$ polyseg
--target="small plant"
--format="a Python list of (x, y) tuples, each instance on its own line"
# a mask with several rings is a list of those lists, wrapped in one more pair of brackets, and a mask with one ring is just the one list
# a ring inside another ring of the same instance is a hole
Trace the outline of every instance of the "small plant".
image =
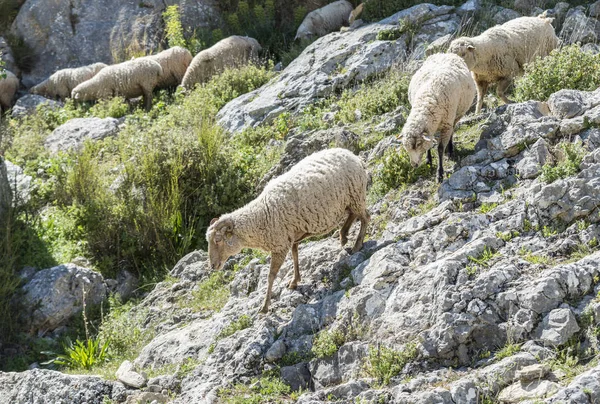
[(376, 174), (374, 186), (379, 194), (383, 195), (392, 189), (398, 188), (416, 182), (419, 178), (431, 176), (432, 172), (427, 164), (423, 164), (416, 168), (412, 167), (408, 154), (403, 148), (399, 150), (388, 149), (383, 156), (382, 166)]
[(314, 356), (318, 358), (329, 357), (336, 353), (338, 350), (346, 341), (344, 333), (340, 330), (334, 330), (330, 331), (324, 330), (317, 334), (313, 341), (312, 351), (311, 351)]
[(480, 213), (484, 214), (488, 213), (494, 209), (498, 206), (498, 203), (482, 203), (479, 209)]
[(511, 231), (501, 232), (496, 232), (496, 237), (506, 242), (510, 242), (513, 238), (521, 236), (519, 232), (515, 230)]
[(165, 10), (162, 15), (165, 26), (165, 36), (168, 44), (170, 48), (177, 46), (186, 47), (186, 42), (183, 33), (183, 28), (181, 22), (179, 9), (179, 5), (170, 5), (172, 6), (167, 6)]
[(403, 32), (403, 30), (399, 28), (395, 28), (391, 29), (388, 29), (380, 31), (377, 34), (377, 40), (388, 41), (394, 41), (398, 39), (402, 36)]
[[(107, 339), (102, 345), (99, 338), (89, 338), (84, 341), (77, 339), (74, 344), (68, 337), (63, 345), (64, 354), (60, 354), (44, 364), (55, 364), (67, 367), (71, 369), (84, 369), (88, 370), (106, 360), (109, 343)], [(52, 355), (55, 353), (50, 352), (46, 352), (47, 355)]]
[(563, 160), (554, 165), (550, 163), (543, 164), (541, 172), (540, 180), (547, 183), (551, 183), (559, 179), (565, 178), (577, 174), (580, 170), (581, 163), (586, 152), (584, 147), (578, 144), (567, 143), (561, 145), (564, 155)]
[(551, 94), (562, 89), (573, 89), (587, 91), (592, 91), (600, 86), (600, 55), (596, 55), (582, 51), (579, 45), (571, 45), (554, 50), (547, 57), (539, 58), (525, 66), (525, 72), (523, 76), (516, 80), (514, 93), (517, 101), (535, 100), (546, 101)]
[(496, 352), (494, 356), (498, 360), (500, 360), (513, 355), (517, 353), (518, 352), (520, 352), (521, 348), (520, 344), (517, 344), (509, 342), (502, 348)]
[(534, 254), (529, 250), (524, 247), (519, 250), (519, 255), (526, 261), (530, 263), (535, 265), (552, 266), (554, 262), (552, 259), (544, 255), (538, 255)]
[(280, 379), (272, 376), (263, 376), (262, 378), (253, 380), (249, 385), (239, 383), (229, 388), (222, 388), (218, 390), (217, 395), (219, 402), (227, 404), (254, 404), (269, 403), (278, 404), (291, 401), (290, 399), (297, 399), (297, 394), (291, 393), (291, 387)]
[(370, 377), (376, 378), (379, 385), (383, 386), (388, 385), (393, 377), (401, 373), (407, 363), (416, 358), (418, 352), (416, 342), (411, 342), (405, 345), (403, 351), (396, 351), (381, 345), (369, 348), (369, 353), (365, 367), (365, 373)]
[(559, 231), (549, 226), (544, 225), (542, 228), (542, 236), (545, 238), (549, 238), (557, 235)]
[(229, 298), (229, 291), (228, 284), (231, 280), (224, 271), (218, 271), (210, 274), (210, 276), (199, 284), (196, 290), (192, 291), (192, 299), (189, 301), (180, 301), (179, 305), (190, 307), (195, 311), (205, 310), (220, 311), (227, 302)]
[(483, 251), (480, 255), (476, 257), (472, 256), (467, 256), (468, 260), (480, 266), (487, 267), (489, 266), (491, 260), (500, 256), (500, 254), (496, 252), (489, 246), (485, 246)]
[(219, 340), (230, 336), (234, 334), (238, 331), (240, 331), (250, 327), (253, 323), (253, 320), (247, 315), (241, 315), (237, 320), (232, 322), (226, 327), (217, 335), (216, 340)]

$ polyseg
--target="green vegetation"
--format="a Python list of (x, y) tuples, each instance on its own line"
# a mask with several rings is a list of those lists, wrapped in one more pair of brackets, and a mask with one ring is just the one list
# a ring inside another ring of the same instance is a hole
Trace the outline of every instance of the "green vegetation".
[(336, 353), (341, 346), (347, 341), (344, 334), (341, 330), (337, 329), (332, 331), (323, 330), (316, 335), (313, 341), (312, 352), (313, 355), (318, 358), (329, 357)]
[(186, 47), (186, 41), (184, 37), (182, 24), (180, 20), (179, 7), (178, 5), (170, 5), (172, 6), (167, 6), (165, 10), (162, 15), (165, 26), (165, 35), (169, 48), (177, 46)]
[(515, 230), (512, 231), (500, 232), (495, 233), (497, 238), (504, 240), (502, 241), (508, 242), (512, 240), (513, 238), (521, 236), (519, 232)]
[(232, 322), (226, 327), (217, 335), (216, 340), (219, 340), (230, 336), (234, 334), (238, 331), (243, 330), (252, 326), (253, 322), (252, 318), (246, 315), (242, 315), (236, 320)]
[(478, 257), (472, 256), (467, 256), (468, 260), (478, 265), (483, 267), (487, 267), (490, 265), (490, 261), (500, 256), (500, 253), (496, 252), (489, 246), (485, 246), (483, 251)]
[(488, 213), (494, 209), (498, 206), (498, 203), (484, 203), (486, 202), (482, 203), (479, 209), (479, 212), (483, 214), (484, 214)]
[[(101, 346), (100, 339), (89, 338), (85, 341), (77, 340), (74, 344), (69, 338), (63, 346), (65, 354), (59, 354), (53, 359), (43, 364), (54, 364), (67, 367), (73, 369), (89, 369), (102, 363), (106, 360), (109, 343), (107, 339)], [(53, 355), (50, 351), (48, 354)]]
[(542, 167), (542, 171), (539, 179), (547, 183), (551, 183), (559, 179), (565, 178), (577, 174), (580, 170), (580, 165), (586, 152), (584, 147), (578, 144), (568, 143), (564, 143), (559, 146), (564, 157), (556, 164), (547, 163)]
[(520, 344), (516, 344), (509, 342), (504, 346), (504, 347), (497, 351), (496, 352), (494, 356), (497, 360), (501, 360), (505, 358), (513, 355), (517, 353), (521, 350), (521, 348)]
[(182, 306), (189, 307), (194, 311), (207, 310), (220, 311), (227, 302), (229, 298), (229, 289), (228, 284), (233, 278), (224, 271), (217, 271), (219, 272), (214, 272), (206, 279), (199, 284), (197, 289), (192, 292), (192, 300), (178, 303)]
[(416, 342), (410, 342), (404, 346), (403, 351), (396, 351), (390, 348), (384, 346), (370, 347), (368, 356), (364, 371), (367, 376), (375, 378), (380, 386), (384, 386), (389, 384), (392, 377), (397, 376), (404, 368), (406, 364), (416, 358), (418, 353)]
[(550, 266), (554, 265), (554, 260), (546, 255), (540, 255), (534, 254), (529, 250), (523, 247), (519, 251), (519, 256), (529, 263), (536, 265)]
[(572, 89), (588, 91), (594, 90), (600, 86), (600, 55), (596, 55), (582, 51), (579, 45), (570, 45), (552, 51), (549, 56), (537, 59), (533, 62), (525, 66), (525, 74), (520, 78), (516, 80), (514, 93), (517, 101), (535, 100), (546, 101), (551, 94), (562, 89)]
[(259, 379), (253, 379), (249, 385), (239, 383), (229, 388), (221, 388), (218, 392), (219, 402), (227, 404), (256, 404), (267, 403), (278, 404), (296, 401), (300, 394), (300, 392), (292, 394), (290, 386), (285, 383), (280, 379), (272, 376), (264, 376)]
[(376, 172), (372, 191), (379, 195), (383, 195), (392, 189), (400, 188), (408, 184), (412, 184), (422, 177), (427, 177), (431, 176), (433, 172), (427, 164), (421, 164), (418, 168), (413, 168), (410, 161), (410, 157), (403, 147), (399, 150), (389, 148), (385, 153), (382, 159), (382, 164), (380, 169)]

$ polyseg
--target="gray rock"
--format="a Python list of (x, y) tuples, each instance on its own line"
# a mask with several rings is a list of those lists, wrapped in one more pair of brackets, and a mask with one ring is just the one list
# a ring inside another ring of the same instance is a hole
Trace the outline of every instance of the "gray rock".
[(280, 359), (285, 355), (286, 349), (285, 343), (280, 339), (275, 342), (269, 349), (266, 353), (265, 355), (265, 359), (269, 362), (274, 362)]
[(523, 158), (517, 163), (516, 168), (519, 175), (524, 179), (535, 178), (541, 171), (541, 167), (552, 157), (549, 150), (548, 144), (544, 139), (540, 139), (535, 143), (523, 154)]
[(562, 389), (556, 394), (544, 402), (548, 404), (561, 404), (567, 402), (573, 403), (594, 404), (600, 401), (600, 366), (597, 366), (577, 376), (567, 387)]
[(594, 54), (595, 55), (599, 54), (600, 52), (600, 45), (599, 45), (595, 43), (586, 43), (588, 44), (584, 44), (581, 48), (582, 51)]
[(504, 23), (522, 16), (521, 13), (511, 9), (498, 6), (496, 9), (497, 11), (492, 18), (495, 24), (504, 24)]
[(591, 17), (596, 18), (600, 17), (600, 0), (599, 0), (590, 5), (588, 10), (590, 18)]
[(514, 9), (526, 15), (530, 14), (535, 6), (538, 4), (535, 0), (514, 0)]
[(55, 109), (62, 107), (64, 103), (45, 98), (39, 95), (28, 94), (24, 96), (19, 98), (16, 102), (12, 109), (11, 114), (13, 118), (17, 118), (25, 116), (34, 113), (39, 106), (43, 105), (48, 108)]
[(167, 5), (178, 4), (183, 26), (189, 34), (195, 29), (211, 28), (218, 17), (215, 3), (210, 0), (203, 0), (199, 2), (146, 0), (142, 2), (127, 2), (116, 4), (110, 1), (100, 1), (84, 0), (75, 4), (65, 0), (56, 1), (50, 4), (43, 4), (38, 0), (28, 0), (21, 7), (12, 27), (12, 33), (21, 38), (32, 49), (36, 62), (32, 70), (24, 75), (23, 83), (29, 87), (41, 81), (58, 69), (85, 65), (98, 62), (110, 64), (125, 61), (140, 53), (150, 53), (157, 50), (164, 36), (164, 27), (162, 15)]
[(29, 201), (32, 184), (32, 177), (25, 174), (23, 169), (7, 160), (5, 160), (7, 178), (11, 188), (14, 201), (16, 205), (21, 205)]
[(145, 385), (147, 380), (144, 376), (140, 374), (135, 371), (133, 365), (130, 361), (126, 360), (119, 367), (115, 374), (116, 378), (124, 384), (131, 387), (136, 388), (141, 388)]
[(476, 13), (482, 9), (482, 1), (480, 0), (468, 0), (459, 7), (457, 8), (456, 13), (460, 16), (462, 16), (466, 14), (471, 14), (471, 15)]
[(550, 370), (549, 366), (546, 364), (537, 364), (535, 365), (527, 366), (521, 369), (516, 373), (516, 377), (522, 382), (527, 382), (538, 379), (538, 380), (543, 378), (547, 375)]
[(436, 53), (445, 52), (448, 48), (451, 42), (455, 38), (451, 33), (446, 35), (435, 40), (435, 41), (428, 45), (425, 51), (425, 56), (429, 56)]
[(40, 369), (35, 369), (22, 372), (0, 373), (0, 402), (5, 403), (54, 403), (77, 404), (83, 403), (94, 404), (103, 404), (106, 398), (122, 402), (125, 398), (125, 390), (122, 384), (105, 380), (96, 376), (81, 376), (64, 374), (56, 371)]
[(554, 346), (558, 346), (567, 342), (569, 338), (579, 331), (579, 327), (575, 316), (569, 308), (553, 309), (549, 314), (545, 316), (539, 328), (538, 334), (541, 341), (546, 344)]
[(281, 378), (288, 384), (289, 384), (293, 391), (301, 390), (307, 390), (310, 385), (311, 377), (310, 373), (308, 369), (307, 363), (303, 362), (292, 366), (285, 366), (281, 368)]
[(535, 380), (526, 383), (520, 382), (515, 383), (503, 389), (498, 397), (499, 402), (504, 403), (518, 403), (528, 399), (537, 399), (546, 398), (557, 392), (559, 389), (559, 384), (546, 380)]
[(152, 403), (150, 404), (163, 404), (169, 402), (169, 396), (167, 395), (156, 392), (149, 392), (138, 392), (128, 396), (124, 404)]
[(80, 267), (73, 264), (64, 264), (37, 272), (29, 282), (23, 286), (24, 296), (23, 300), (26, 307), (26, 312), (31, 316), (27, 317), (30, 331), (34, 332), (40, 330), (54, 330), (82, 311), (82, 301), (85, 293), (86, 304), (90, 306), (99, 304), (106, 299), (107, 291), (102, 275), (89, 269)]
[(443, 21), (433, 21), (438, 17), (448, 15), (452, 7), (443, 6), (439, 7), (428, 4), (420, 4), (395, 14), (376, 24), (372, 24), (342, 33), (332, 33), (320, 38), (304, 50), (302, 54), (286, 67), (280, 76), (261, 88), (237, 98), (223, 107), (218, 116), (220, 124), (230, 132), (238, 132), (245, 128), (269, 122), (285, 111), (298, 111), (318, 98), (322, 98), (342, 89), (386, 71), (392, 66), (405, 60), (407, 55), (406, 32), (396, 41), (377, 40), (377, 35), (380, 31), (397, 29), (399, 21), (409, 21), (420, 25), (420, 33), (414, 39), (418, 43), (430, 43), (438, 38), (455, 31), (460, 21), (458, 17)]
[(586, 110), (590, 108), (587, 98), (589, 97), (588, 93), (575, 90), (560, 90), (550, 96), (547, 103), (551, 113), (554, 116), (561, 119), (572, 118), (581, 114)]
[(573, 44), (578, 43), (582, 44), (591, 43), (596, 43), (600, 35), (600, 23), (596, 19), (587, 17), (584, 11), (578, 8), (570, 9), (565, 20), (559, 37), (567, 44)]
[[(117, 275), (117, 277), (112, 287), (109, 287), (111, 293), (118, 294), (123, 302), (129, 299), (139, 286), (139, 279), (134, 275), (130, 272), (126, 270), (121, 270)], [(109, 280), (106, 280), (107, 285), (108, 287)]]
[(94, 141), (101, 140), (107, 137), (116, 136), (119, 130), (119, 120), (114, 118), (75, 118), (68, 121), (54, 130), (45, 140), (45, 145), (48, 150), (54, 153), (61, 151), (78, 150), (82, 148), (85, 141)]

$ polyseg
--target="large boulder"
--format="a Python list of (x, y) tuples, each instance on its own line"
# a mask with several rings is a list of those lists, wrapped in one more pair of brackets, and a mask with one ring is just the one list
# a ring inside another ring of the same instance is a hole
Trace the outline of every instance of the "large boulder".
[(163, 42), (164, 36), (164, 27), (162, 15), (168, 5), (179, 4), (182, 21), (182, 25), (190, 30), (210, 27), (217, 17), (215, 0), (192, 1), (178, 0), (146, 0), (142, 1), (86, 0), (74, 2), (70, 0), (60, 0), (49, 2), (38, 0), (27, 0), (22, 6), (12, 27), (13, 34), (24, 39), (25, 44), (30, 47), (35, 56), (36, 65), (22, 77), (24, 85), (29, 87), (38, 83), (58, 69), (81, 66), (97, 62), (103, 62), (109, 64), (123, 61), (140, 54), (156, 51)]
[(600, 37), (600, 22), (594, 18), (588, 17), (586, 14), (586, 10), (579, 6), (578, 8), (572, 9), (568, 12), (560, 33), (560, 38), (567, 44), (573, 44), (578, 43), (583, 44), (592, 43), (596, 43)]
[(114, 136), (118, 133), (120, 120), (113, 118), (101, 118), (94, 117), (90, 118), (78, 118), (72, 119), (57, 128), (46, 138), (45, 143), (46, 148), (54, 153), (61, 151), (77, 150), (81, 148), (86, 140), (94, 141), (103, 139), (107, 137)]
[(106, 299), (107, 291), (102, 275), (89, 269), (72, 264), (64, 264), (37, 272), (28, 283), (23, 286), (26, 317), (29, 322), (29, 328), (31, 332), (42, 330), (54, 330), (82, 311), (84, 297), (87, 306), (99, 304)]
[(32, 114), (37, 110), (38, 106), (43, 105), (48, 108), (56, 109), (62, 107), (64, 103), (52, 100), (51, 100), (39, 95), (28, 94), (24, 96), (19, 98), (16, 102), (12, 109), (11, 114), (13, 118), (20, 118)]
[[(460, 19), (449, 6), (436, 6), (424, 3), (399, 12), (379, 22), (345, 32), (335, 32), (320, 38), (312, 44), (281, 73), (279, 77), (259, 89), (232, 100), (219, 113), (219, 120), (222, 126), (231, 132), (235, 132), (270, 121), (285, 111), (296, 111), (320, 98), (326, 97), (342, 89), (386, 71), (392, 66), (406, 61), (410, 49), (407, 44), (411, 44), (417, 58), (422, 57), (425, 52), (426, 45), (445, 35), (455, 32), (459, 28)], [(418, 32), (414, 34), (404, 27), (419, 26)]]

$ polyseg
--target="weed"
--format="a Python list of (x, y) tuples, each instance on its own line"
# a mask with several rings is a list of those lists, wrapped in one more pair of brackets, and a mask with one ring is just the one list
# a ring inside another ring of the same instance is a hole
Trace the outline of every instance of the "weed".
[(183, 28), (180, 20), (179, 5), (172, 5), (171, 6), (167, 6), (165, 11), (163, 12), (162, 16), (165, 26), (165, 35), (169, 48), (176, 47), (174, 46), (186, 47), (186, 42), (183, 33)]
[(318, 358), (329, 357), (336, 353), (338, 350), (346, 341), (344, 333), (340, 330), (323, 330), (316, 335), (313, 341), (312, 351), (311, 351), (314, 356)]
[[(291, 388), (279, 378), (264, 376), (262, 378), (253, 380), (249, 385), (239, 383), (229, 388), (220, 388), (217, 393), (220, 402), (227, 404), (253, 404), (270, 403), (277, 404), (287, 402), (292, 398)], [(297, 399), (297, 395), (293, 396)]]
[(540, 178), (540, 180), (547, 183), (551, 183), (559, 179), (565, 178), (569, 176), (572, 176), (578, 173), (580, 169), (580, 165), (586, 152), (583, 146), (577, 144), (567, 143), (561, 145), (564, 155), (563, 160), (554, 165), (550, 163), (546, 163), (542, 168)]
[(400, 151), (392, 149), (388, 149), (384, 154), (381, 167), (375, 175), (373, 188), (376, 193), (383, 195), (392, 189), (401, 187), (404, 185), (416, 182), (419, 178), (432, 176), (432, 172), (429, 166), (423, 164), (416, 169), (412, 167), (408, 153), (402, 148)]
[(538, 255), (534, 254), (529, 250), (523, 247), (519, 251), (519, 255), (526, 261), (530, 263), (536, 265), (551, 266), (555, 263), (553, 259), (544, 255)]
[(476, 257), (472, 256), (467, 256), (468, 260), (480, 266), (485, 267), (489, 267), (490, 261), (500, 256), (500, 254), (494, 251), (491, 247), (485, 246), (483, 251), (480, 255)]
[(482, 203), (479, 209), (479, 212), (483, 214), (484, 214), (488, 213), (494, 209), (498, 206), (498, 203)]
[(192, 293), (192, 299), (188, 301), (181, 301), (177, 303), (182, 307), (189, 307), (194, 311), (209, 310), (216, 311), (220, 311), (227, 302), (229, 298), (229, 291), (228, 284), (231, 280), (231, 276), (223, 271), (217, 271), (210, 274), (210, 276), (199, 284), (197, 288)]
[(230, 336), (234, 334), (238, 331), (240, 331), (250, 327), (253, 323), (253, 321), (250, 317), (246, 315), (242, 315), (236, 320), (232, 322), (227, 326), (217, 335), (216, 340), (219, 340)]
[[(63, 343), (64, 354), (59, 354), (54, 358), (43, 364), (55, 364), (68, 367), (72, 369), (89, 369), (100, 364), (106, 360), (109, 344), (108, 340), (101, 344), (99, 338), (89, 338), (84, 341), (77, 340), (74, 344), (68, 337), (64, 345)], [(47, 355), (56, 355), (52, 352), (46, 352)]]
[(496, 233), (496, 237), (503, 240), (503, 241), (508, 242), (512, 240), (513, 238), (521, 236), (519, 232), (515, 230), (511, 230), (513, 231), (499, 232)]
[(495, 352), (494, 356), (497, 360), (501, 360), (505, 358), (513, 355), (519, 352), (520, 352), (521, 348), (520, 344), (510, 343), (509, 341), (504, 347), (499, 350)]
[(392, 377), (397, 376), (404, 368), (407, 363), (416, 358), (418, 352), (416, 342), (410, 342), (404, 346), (403, 351), (397, 351), (380, 345), (369, 348), (369, 354), (364, 369), (367, 376), (377, 379), (377, 383), (382, 386), (387, 386), (390, 382)]

